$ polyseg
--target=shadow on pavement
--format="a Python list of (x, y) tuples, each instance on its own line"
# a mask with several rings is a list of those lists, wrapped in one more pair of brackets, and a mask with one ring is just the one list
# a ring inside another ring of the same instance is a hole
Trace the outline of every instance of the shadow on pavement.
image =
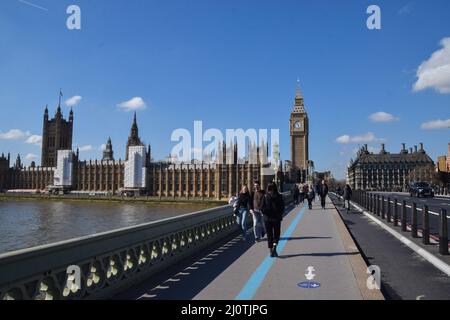
[(334, 252), (330, 253), (307, 253), (288, 255), (281, 255), (277, 258), (284, 259), (296, 257), (306, 256), (325, 257), (339, 256), (352, 255), (357, 255), (360, 253), (358, 252)]
[(310, 236), (308, 237), (291, 237), (285, 238), (287, 237), (281, 237), (280, 240), (284, 240), (288, 241), (295, 240), (300, 240), (317, 239), (329, 239), (332, 237), (326, 237), (314, 236)]
[(195, 255), (182, 261), (175, 265), (143, 282), (143, 283), (128, 290), (114, 297), (115, 300), (191, 300), (236, 260), (255, 244), (250, 237), (244, 242), (241, 236), (235, 235), (224, 239), (214, 247), (210, 247)]

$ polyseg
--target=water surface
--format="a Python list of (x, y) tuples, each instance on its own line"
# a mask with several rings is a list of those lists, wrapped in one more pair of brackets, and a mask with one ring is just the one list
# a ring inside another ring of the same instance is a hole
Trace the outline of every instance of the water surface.
[(7, 200), (0, 202), (0, 253), (41, 245), (125, 227), (158, 220), (204, 209), (207, 206), (196, 205), (182, 205), (150, 204), (107, 202), (57, 201), (35, 200)]

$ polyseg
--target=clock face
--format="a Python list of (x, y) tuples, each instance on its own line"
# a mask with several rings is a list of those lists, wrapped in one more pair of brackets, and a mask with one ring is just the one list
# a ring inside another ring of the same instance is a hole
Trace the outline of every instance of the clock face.
[(302, 122), (300, 121), (296, 121), (294, 124), (294, 128), (297, 129), (301, 129), (302, 127)]

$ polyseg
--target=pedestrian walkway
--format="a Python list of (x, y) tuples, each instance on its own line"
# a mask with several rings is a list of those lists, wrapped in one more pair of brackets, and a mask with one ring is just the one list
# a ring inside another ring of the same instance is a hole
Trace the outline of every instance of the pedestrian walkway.
[(379, 290), (368, 290), (366, 282), (368, 277), (366, 265), (339, 215), (328, 198), (325, 211), (321, 209), (319, 202), (315, 202), (312, 210), (302, 206), (293, 208), (285, 217), (282, 224), (282, 237), (277, 249), (279, 258), (270, 258), (266, 240), (253, 244), (250, 239), (244, 242), (240, 236), (224, 244), (209, 254), (180, 270), (175, 270), (159, 283), (152, 281), (128, 290), (116, 298), (123, 299), (191, 299), (228, 300), (237, 299), (276, 300), (281, 299), (285, 300), (362, 299), (384, 299)]

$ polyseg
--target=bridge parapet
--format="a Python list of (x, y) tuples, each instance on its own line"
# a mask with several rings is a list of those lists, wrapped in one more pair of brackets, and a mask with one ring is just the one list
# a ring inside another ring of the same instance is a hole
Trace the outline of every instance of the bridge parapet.
[[(0, 255), (0, 300), (47, 300), (96, 299), (107, 298), (134, 285), (158, 272), (175, 264), (182, 259), (192, 255), (239, 230), (230, 205), (215, 208), (139, 225), (27, 249), (7, 253)], [(283, 194), (287, 203), (293, 202), (290, 192)]]
[[(165, 268), (215, 242), (237, 230), (230, 205), (220, 207), (103, 233), (4, 254), (0, 256), (0, 299), (35, 299), (39, 300), (66, 299), (86, 299), (105, 298)], [(77, 274), (67, 269), (80, 269), (80, 284), (76, 282)]]

